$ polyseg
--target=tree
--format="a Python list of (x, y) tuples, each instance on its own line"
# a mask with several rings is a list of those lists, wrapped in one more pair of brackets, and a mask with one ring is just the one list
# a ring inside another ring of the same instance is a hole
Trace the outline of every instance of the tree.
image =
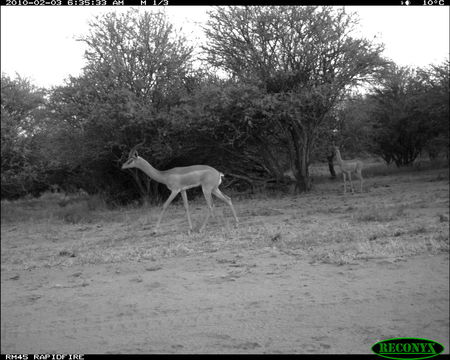
[(428, 120), (432, 125), (432, 137), (425, 146), (430, 158), (435, 158), (440, 153), (445, 153), (448, 160), (450, 143), (449, 142), (449, 94), (450, 90), (449, 81), (449, 59), (437, 65), (431, 65), (426, 68), (418, 70), (418, 75), (422, 89), (422, 95), (420, 101), (416, 101), (416, 109), (419, 109), (427, 115)]
[(374, 120), (374, 132), (375, 152), (381, 156), (388, 163), (392, 161), (398, 166), (411, 165), (428, 144), (438, 137), (448, 144), (448, 103), (449, 99), (448, 80), (448, 71), (433, 66), (429, 69), (414, 69), (407, 67), (399, 67), (393, 64), (380, 79), (380, 85), (375, 88), (375, 93), (369, 98), (372, 103), (371, 114)]
[(363, 153), (372, 153), (374, 148), (373, 135), (373, 131), (374, 121), (371, 115), (371, 110), (374, 105), (373, 100), (365, 95), (355, 94), (342, 101), (336, 112), (336, 143), (341, 149), (345, 149), (347, 155), (351, 157), (358, 156)]
[(15, 198), (40, 189), (45, 185), (45, 174), (40, 156), (39, 142), (37, 140), (45, 128), (45, 124), (42, 111), (45, 103), (45, 91), (35, 86), (27, 79), (16, 76), (15, 80), (2, 73), (1, 86), (1, 182), (2, 197)]
[(184, 37), (177, 35), (173, 26), (168, 20), (164, 12), (140, 12), (136, 9), (132, 9), (120, 16), (114, 12), (95, 18), (90, 24), (90, 34), (79, 39), (88, 45), (88, 50), (84, 53), (88, 64), (85, 69), (86, 74), (94, 74), (101, 81), (97, 84), (105, 90), (120, 89), (130, 92), (137, 98), (151, 104), (153, 109), (158, 111), (176, 104), (185, 89), (184, 83), (192, 68), (192, 56), (193, 50)]
[(279, 127), (279, 142), (284, 143), (297, 180), (297, 188), (301, 191), (308, 191), (311, 187), (309, 171), (310, 158), (319, 134), (328, 124), (329, 114), (350, 87), (359, 83), (385, 64), (380, 56), (383, 47), (364, 39), (358, 39), (350, 35), (356, 23), (355, 15), (346, 13), (344, 8), (320, 7), (315, 6), (301, 7), (272, 6), (268, 7), (220, 7), (210, 12), (210, 19), (205, 29), (209, 42), (203, 47), (207, 55), (206, 60), (214, 66), (227, 71), (230, 76), (246, 83), (254, 84), (267, 93), (267, 121), (273, 122), (272, 126)]
[(191, 81), (192, 50), (183, 37), (177, 35), (163, 12), (141, 12), (131, 10), (123, 14), (109, 13), (98, 17), (90, 23), (90, 34), (79, 39), (87, 45), (85, 56), (87, 63), (81, 76), (69, 78), (66, 85), (54, 89), (50, 98), (49, 106), (54, 127), (52, 135), (55, 141), (54, 155), (62, 168), (77, 175), (77, 184), (90, 192), (102, 192), (116, 202), (126, 201), (140, 195), (145, 199), (159, 192), (146, 176), (133, 171), (134, 183), (129, 182), (131, 177), (119, 169), (130, 147), (143, 140), (147, 139), (143, 154), (151, 154), (150, 159), (157, 166), (167, 162), (171, 154), (162, 139), (172, 126), (167, 114), (181, 103), (182, 98), (188, 94)]

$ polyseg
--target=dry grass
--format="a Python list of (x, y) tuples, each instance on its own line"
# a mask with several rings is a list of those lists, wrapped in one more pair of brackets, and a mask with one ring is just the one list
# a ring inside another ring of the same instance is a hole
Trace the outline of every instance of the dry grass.
[(405, 210), (407, 207), (404, 203), (399, 205), (395, 205), (387, 207), (385, 206), (371, 206), (359, 212), (359, 213), (356, 217), (358, 221), (365, 222), (372, 222), (370, 221), (379, 222), (389, 222), (406, 216)]
[[(229, 207), (216, 200), (216, 218), (211, 220), (204, 233), (187, 234), (187, 222), (181, 201), (170, 206), (162, 222), (161, 234), (153, 235), (152, 230), (160, 208), (134, 207), (109, 210), (101, 198), (95, 197), (67, 200), (56, 194), (45, 194), (39, 199), (26, 199), (12, 202), (1, 201), (2, 268), (27, 269), (46, 267), (152, 260), (167, 257), (187, 256), (204, 252), (239, 251), (246, 249), (276, 249), (302, 260), (343, 265), (374, 258), (395, 258), (424, 253), (436, 253), (449, 250), (449, 202), (448, 169), (403, 172), (384, 176), (366, 177), (365, 192), (342, 195), (342, 183), (334, 179), (319, 182), (311, 193), (299, 195), (256, 196), (244, 199), (234, 196), (233, 200), (241, 222), (235, 229)], [(194, 226), (199, 227), (206, 213), (205, 199), (197, 198), (190, 201)]]
[(2, 224), (13, 223), (36, 221), (45, 221), (60, 220), (69, 224), (92, 223), (102, 219), (102, 213), (108, 212), (108, 207), (104, 199), (98, 195), (91, 196), (83, 195), (66, 196), (62, 194), (49, 192), (44, 194), (37, 198), (26, 198), (15, 201), (1, 201), (1, 218)]

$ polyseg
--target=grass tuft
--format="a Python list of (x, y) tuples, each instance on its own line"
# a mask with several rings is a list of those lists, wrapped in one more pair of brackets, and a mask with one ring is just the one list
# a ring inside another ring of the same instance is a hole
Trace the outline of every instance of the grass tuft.
[(356, 219), (361, 222), (388, 222), (396, 220), (400, 218), (405, 218), (406, 214), (405, 210), (407, 205), (402, 204), (389, 207), (381, 206), (383, 207), (377, 207), (373, 206), (365, 209), (356, 216)]

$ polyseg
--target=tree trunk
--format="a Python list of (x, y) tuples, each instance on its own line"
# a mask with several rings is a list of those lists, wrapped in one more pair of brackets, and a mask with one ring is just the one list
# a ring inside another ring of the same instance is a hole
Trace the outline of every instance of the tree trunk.
[(336, 178), (336, 173), (334, 169), (333, 159), (334, 157), (334, 153), (332, 152), (327, 158), (330, 174), (332, 179)]
[(296, 180), (295, 193), (307, 192), (311, 190), (311, 179), (309, 176), (309, 158), (308, 139), (306, 134), (303, 134), (302, 144), (300, 141), (300, 136), (295, 136), (299, 140), (294, 144), (295, 150), (296, 160), (295, 158), (297, 173), (295, 174)]
[(307, 167), (302, 169), (300, 169), (295, 187), (295, 192), (297, 193), (306, 192), (310, 190), (311, 190), (312, 184), (311, 179), (309, 176)]

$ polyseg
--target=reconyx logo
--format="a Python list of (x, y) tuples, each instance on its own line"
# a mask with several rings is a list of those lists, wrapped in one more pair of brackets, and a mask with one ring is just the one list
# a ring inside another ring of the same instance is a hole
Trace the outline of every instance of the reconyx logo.
[(373, 345), (371, 349), (374, 353), (380, 356), (391, 359), (424, 359), (433, 357), (438, 355), (444, 350), (444, 346), (434, 341), (420, 338), (393, 338), (380, 341)]

